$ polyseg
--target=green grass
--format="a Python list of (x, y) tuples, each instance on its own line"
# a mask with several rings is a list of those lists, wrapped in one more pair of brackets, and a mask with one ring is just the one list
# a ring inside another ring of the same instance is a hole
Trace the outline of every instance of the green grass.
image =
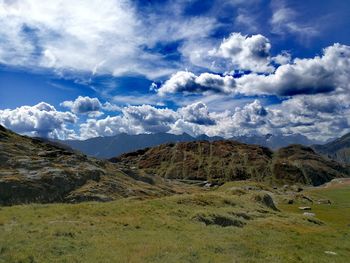
[[(297, 205), (278, 205), (282, 212), (276, 212), (251, 201), (251, 194), (233, 195), (229, 189), (236, 184), (223, 185), (219, 190), (193, 194), (140, 201), (127, 199), (106, 203), (57, 204), (43, 205), (35, 204), (0, 208), (0, 262), (152, 262), (346, 262), (350, 256), (350, 227), (349, 216), (350, 188), (345, 188), (313, 190), (311, 194), (321, 198), (328, 198), (334, 201), (332, 205), (316, 205), (311, 208), (318, 218), (326, 224), (318, 225), (307, 221), (297, 209)], [(196, 216), (205, 214), (233, 217), (239, 213), (249, 215), (253, 220), (237, 218), (246, 224), (242, 227), (229, 226), (207, 225), (196, 220)], [(327, 255), (324, 251), (334, 251), (338, 255)]]

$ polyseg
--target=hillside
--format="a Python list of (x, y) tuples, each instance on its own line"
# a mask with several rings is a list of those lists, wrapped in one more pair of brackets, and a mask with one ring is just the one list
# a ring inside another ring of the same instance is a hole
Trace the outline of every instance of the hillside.
[(150, 178), (144, 177), (140, 177), (134, 174), (129, 175), (127, 170), (123, 171), (119, 170), (115, 165), (107, 161), (103, 161), (90, 158), (80, 153), (65, 149), (42, 140), (21, 136), (6, 129), (0, 125), (0, 204), (4, 205), (35, 202), (75, 202), (92, 200), (101, 201), (107, 201), (130, 196), (142, 197), (147, 196), (157, 196), (186, 191), (186, 186), (175, 182), (171, 185), (166, 183), (163, 179), (155, 177)]
[(234, 180), (243, 180), (250, 179), (269, 182), (273, 184), (296, 183), (315, 185), (319, 185), (329, 181), (334, 178), (348, 176), (349, 172), (348, 168), (333, 161), (328, 160), (317, 154), (309, 147), (294, 145), (283, 148), (275, 153), (267, 148), (255, 145), (250, 145), (228, 140), (226, 141), (216, 141), (212, 142), (204, 141), (170, 144), (166, 144), (122, 155), (110, 160), (120, 165), (135, 166), (146, 174), (155, 174), (166, 178), (186, 180), (196, 180), (209, 181), (215, 183), (221, 183)]
[(345, 163), (350, 164), (350, 133), (348, 133), (340, 138), (323, 145), (314, 145), (313, 148), (319, 153), (330, 158), (342, 163)]

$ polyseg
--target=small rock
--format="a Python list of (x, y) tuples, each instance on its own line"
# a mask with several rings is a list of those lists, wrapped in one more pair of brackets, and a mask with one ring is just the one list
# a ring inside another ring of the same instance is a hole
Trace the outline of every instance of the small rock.
[(314, 217), (315, 215), (315, 213), (305, 212), (304, 211), (303, 215), (306, 216)]
[(321, 199), (317, 201), (317, 204), (329, 204), (330, 206), (331, 202), (331, 201), (327, 199)]
[(325, 251), (325, 254), (332, 255), (337, 255), (337, 253), (332, 251)]
[(276, 211), (278, 211), (280, 210), (276, 207), (274, 202), (272, 198), (269, 194), (265, 193), (258, 193), (260, 194), (256, 194), (253, 196), (253, 200), (257, 202), (262, 204), (263, 205)]
[(307, 210), (311, 210), (311, 207), (306, 206), (304, 207), (299, 207), (299, 210), (305, 210), (303, 211)]
[(292, 190), (296, 192), (300, 192), (303, 191), (303, 188), (297, 185), (293, 185), (291, 188)]

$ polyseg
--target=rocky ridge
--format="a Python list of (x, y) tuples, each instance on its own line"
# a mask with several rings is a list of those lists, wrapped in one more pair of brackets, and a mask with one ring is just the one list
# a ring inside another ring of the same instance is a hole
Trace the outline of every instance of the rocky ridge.
[(149, 148), (126, 154), (111, 159), (111, 161), (120, 165), (129, 166), (133, 166), (147, 174), (152, 174), (171, 179), (191, 180), (208, 181), (214, 183), (223, 183), (228, 181), (247, 180), (247, 179), (266, 182), (279, 185), (287, 183), (294, 184), (320, 185), (333, 179), (349, 176), (349, 167), (323, 157), (316, 153), (309, 147), (298, 145), (293, 145), (286, 147), (274, 152), (267, 148), (260, 146), (246, 144), (228, 140), (210, 142), (206, 141), (173, 143), (160, 145), (160, 146)]
[(108, 201), (123, 197), (136, 196), (134, 197), (157, 196), (186, 191), (186, 186), (178, 183), (170, 184), (163, 179), (156, 176), (151, 177), (143, 177), (133, 174), (128, 174), (128, 170), (123, 171), (114, 164), (107, 161), (98, 160), (77, 152), (52, 144), (47, 141), (18, 135), (0, 126), (0, 205), (6, 205), (36, 202), (69, 202), (92, 201)]

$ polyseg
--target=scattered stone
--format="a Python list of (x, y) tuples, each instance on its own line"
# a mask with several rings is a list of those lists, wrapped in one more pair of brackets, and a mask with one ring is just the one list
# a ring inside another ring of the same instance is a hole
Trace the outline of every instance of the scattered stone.
[(337, 253), (332, 251), (325, 251), (325, 254), (332, 255), (337, 255)]
[(301, 195), (302, 198), (312, 203), (313, 203), (313, 200), (309, 197), (305, 195)]
[(315, 213), (305, 212), (304, 211), (303, 215), (306, 216), (314, 217), (315, 215)]
[(317, 201), (317, 204), (326, 204), (330, 205), (331, 203), (332, 202), (328, 199), (321, 199)]
[(318, 225), (323, 225), (325, 224), (321, 221), (313, 217), (308, 217), (306, 220), (311, 223)]
[(292, 190), (296, 192), (300, 192), (303, 191), (303, 188), (297, 185), (293, 185), (291, 188)]
[(304, 207), (299, 207), (299, 210), (303, 210), (303, 211), (307, 210), (311, 210), (311, 207), (306, 206)]

